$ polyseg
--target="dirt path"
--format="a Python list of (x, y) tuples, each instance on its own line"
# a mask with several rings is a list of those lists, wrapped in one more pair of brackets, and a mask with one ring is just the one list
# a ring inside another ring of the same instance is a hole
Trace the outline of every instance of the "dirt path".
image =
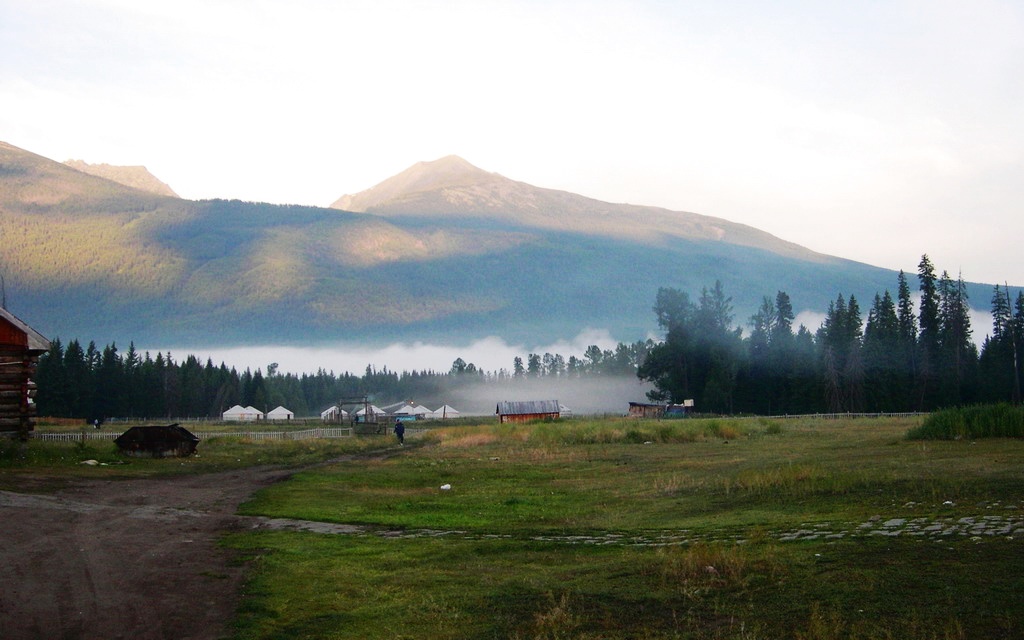
[[(44, 480), (22, 482), (27, 492), (0, 491), (0, 639), (137, 639), (210, 640), (227, 637), (240, 595), (244, 567), (232, 561), (230, 552), (217, 546), (219, 535), (236, 528), (294, 529), (338, 534), (367, 533), (366, 527), (279, 519), (237, 517), (238, 506), (258, 489), (287, 478), (296, 470), (248, 469), (222, 473), (154, 479), (73, 482), (55, 493), (38, 493)], [(1003, 536), (1024, 540), (1024, 518), (1016, 506), (993, 505), (1001, 508), (976, 517), (872, 519), (868, 522), (832, 527), (824, 523), (791, 532), (777, 532), (779, 541), (825, 539), (859, 535), (970, 536), (981, 538)], [(691, 539), (691, 532), (679, 531), (644, 540), (619, 536), (559, 538), (572, 544), (681, 544)], [(372, 531), (379, 536), (467, 536), (463, 531)]]
[(217, 547), (218, 535), (245, 522), (235, 515), (239, 504), (260, 488), (287, 477), (290, 471), (256, 469), (204, 475), (156, 479), (76, 482), (52, 495), (0, 491), (0, 638), (11, 640), (26, 638), (110, 638), (204, 640), (227, 637), (238, 599), (244, 568), (232, 562), (229, 551)]

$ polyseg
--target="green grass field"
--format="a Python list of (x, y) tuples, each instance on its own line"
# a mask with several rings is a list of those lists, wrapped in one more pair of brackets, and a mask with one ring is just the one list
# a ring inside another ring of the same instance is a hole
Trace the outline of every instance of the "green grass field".
[(1024, 635), (1024, 471), (1024, 442), (1017, 440), (913, 442), (904, 436), (919, 420), (770, 421), (742, 420), (641, 422), (618, 420), (578, 420), (514, 427), (492, 425), (434, 430), (420, 442), (384, 457), (317, 468), (261, 492), (242, 509), (247, 514), (366, 525), (359, 536), (268, 531), (230, 535), (226, 542), (251, 561), (252, 574), (238, 622), (238, 638), (1014, 638)]
[[(109, 443), (3, 445), (0, 449), (0, 488), (20, 474), (131, 476), (204, 472), (256, 465), (299, 467), (349, 454), (344, 461), (310, 467), (256, 494), (242, 509), (243, 514), (360, 525), (356, 534), (261, 529), (227, 534), (223, 542), (249, 570), (236, 623), (235, 639), (350, 638), (685, 639), (955, 639), (1024, 638), (1024, 439), (913, 440), (906, 437), (923, 419), (777, 420), (745, 419), (654, 421), (576, 419), (519, 426), (463, 423), (414, 436), (403, 449), (386, 437), (279, 443), (222, 438), (203, 442), (198, 459), (124, 461)], [(87, 457), (109, 464), (105, 467), (81, 467), (77, 461)]]

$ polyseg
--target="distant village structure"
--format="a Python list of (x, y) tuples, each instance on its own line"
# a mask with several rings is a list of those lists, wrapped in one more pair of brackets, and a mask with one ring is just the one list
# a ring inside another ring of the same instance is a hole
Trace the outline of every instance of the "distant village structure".
[(35, 426), (35, 406), (34, 399), (36, 386), (33, 380), (39, 357), (50, 348), (51, 342), (0, 305), (0, 433), (16, 436), (25, 441)]
[[(396, 421), (406, 422), (420, 420), (438, 420), (453, 419), (460, 416), (460, 412), (446, 403), (434, 411), (427, 407), (410, 401), (405, 401), (382, 407), (374, 405), (365, 399), (349, 400), (344, 399), (322, 411), (320, 415), (322, 421), (329, 423), (353, 422), (358, 423), (375, 423), (379, 422), (390, 424)], [(343, 406), (361, 407), (352, 411), (347, 411)]]

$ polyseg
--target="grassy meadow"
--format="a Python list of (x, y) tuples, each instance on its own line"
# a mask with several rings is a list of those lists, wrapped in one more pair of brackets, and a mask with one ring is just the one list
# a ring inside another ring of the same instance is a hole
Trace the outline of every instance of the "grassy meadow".
[[(237, 638), (943, 638), (1020, 638), (1024, 633), (1024, 442), (1018, 439), (918, 441), (905, 436), (921, 419), (777, 420), (765, 419), (654, 421), (580, 419), (518, 426), (487, 424), (434, 429), (401, 448), (390, 445), (383, 454), (311, 468), (259, 493), (242, 508), (244, 514), (363, 525), (361, 534), (336, 534), (270, 530), (233, 533), (225, 539), (252, 571), (237, 622)], [(989, 527), (967, 532), (941, 533), (966, 519)], [(904, 522), (918, 523), (916, 532), (888, 528)]]
[[(127, 478), (209, 473), (260, 466), (302, 467), (332, 459), (364, 454), (386, 447), (392, 441), (384, 436), (300, 441), (253, 441), (243, 437), (227, 436), (202, 440), (195, 455), (185, 458), (139, 458), (123, 456), (111, 440), (89, 440), (61, 443), (30, 440), (26, 443), (0, 438), (0, 490), (18, 490), (27, 478), (45, 478), (48, 485), (55, 487), (78, 478)], [(80, 420), (62, 426), (50, 421), (36, 427), (40, 431), (76, 433), (83, 430)], [(213, 424), (203, 429), (187, 423), (186, 428), (197, 433), (204, 431), (230, 431), (232, 426)], [(132, 425), (104, 426), (105, 431), (119, 433)], [(280, 426), (263, 430), (282, 430)], [(93, 460), (95, 465), (85, 463)]]

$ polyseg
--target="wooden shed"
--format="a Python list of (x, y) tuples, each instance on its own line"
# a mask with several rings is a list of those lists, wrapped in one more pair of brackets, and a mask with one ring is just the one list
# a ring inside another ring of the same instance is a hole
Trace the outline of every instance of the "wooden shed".
[(496, 410), (500, 423), (517, 422), (525, 422), (535, 420), (548, 420), (560, 418), (561, 412), (560, 403), (556, 400), (543, 400), (541, 401), (503, 401), (498, 403)]
[(26, 439), (34, 428), (35, 406), (33, 399), (36, 391), (36, 385), (32, 380), (40, 356), (50, 349), (50, 342), (44, 337), (8, 311), (0, 306), (0, 433), (15, 434), (22, 439)]

